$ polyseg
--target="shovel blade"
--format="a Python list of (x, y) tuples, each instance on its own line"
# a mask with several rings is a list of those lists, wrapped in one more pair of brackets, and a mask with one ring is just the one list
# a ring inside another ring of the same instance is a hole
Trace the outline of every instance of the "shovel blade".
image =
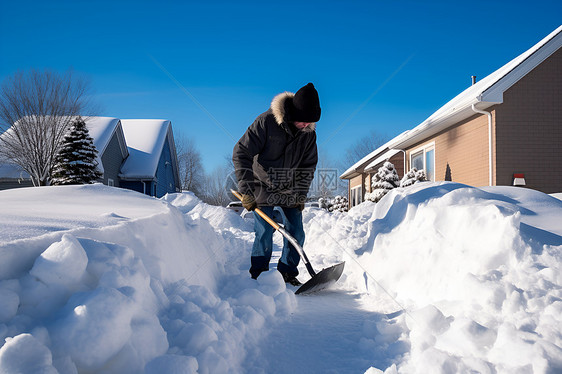
[(295, 293), (296, 294), (310, 293), (318, 291), (326, 288), (330, 286), (336, 282), (340, 277), (344, 269), (345, 261), (336, 265), (324, 269), (315, 275), (308, 281), (301, 286)]

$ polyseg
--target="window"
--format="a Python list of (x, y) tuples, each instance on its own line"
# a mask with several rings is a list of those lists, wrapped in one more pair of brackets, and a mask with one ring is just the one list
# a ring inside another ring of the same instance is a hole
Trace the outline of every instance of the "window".
[(110, 186), (114, 186), (114, 180), (110, 178), (108, 178), (108, 180), (107, 185)]
[(425, 170), (427, 181), (435, 181), (435, 146), (433, 142), (421, 148), (415, 150), (411, 153), (410, 158), (410, 162), (411, 168), (415, 168), (419, 170)]
[(352, 188), (350, 192), (351, 192), (351, 196), (350, 207), (356, 206), (362, 202), (362, 191), (361, 186), (357, 186), (357, 187)]
[(424, 160), (423, 156), (424, 154), (423, 150), (417, 152), (411, 156), (411, 166), (412, 168), (416, 168), (418, 170), (424, 170)]

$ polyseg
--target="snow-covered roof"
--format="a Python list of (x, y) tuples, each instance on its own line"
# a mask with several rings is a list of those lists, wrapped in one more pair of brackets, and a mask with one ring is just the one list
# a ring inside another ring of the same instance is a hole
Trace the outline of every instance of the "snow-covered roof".
[(365, 171), (369, 171), (369, 170), (374, 168), (379, 164), (389, 159), (401, 151), (397, 149), (391, 149), (385, 152), (375, 159), (364, 168)]
[[(101, 158), (105, 151), (114, 133), (117, 132), (117, 136), (123, 137), (120, 120), (112, 117), (87, 117), (85, 120), (90, 136), (93, 138), (95, 147), (98, 151), (98, 155), (97, 159), (98, 163), (98, 169), (103, 172), (103, 165), (101, 161)], [(123, 158), (126, 158), (128, 154), (128, 150), (124, 145), (124, 141), (122, 141), (123, 145), (122, 152)]]
[(562, 46), (562, 26), (559, 27), (538, 43), (497, 70), (466, 89), (443, 106), (415, 128), (404, 132), (367, 155), (353, 165), (340, 176), (341, 179), (350, 179), (377, 163), (390, 150), (403, 149), (423, 140), (475, 114), (472, 108), (473, 103), (480, 109), (485, 109), (493, 105), (503, 102), (503, 93), (556, 51)]
[(496, 104), (503, 102), (503, 93), (560, 48), (562, 44), (562, 26), (559, 27), (531, 48), (468, 88), (452, 99), (415, 128), (394, 138), (389, 145), (389, 148), (398, 148), (403, 149), (439, 132), (454, 124), (475, 114), (472, 108), (473, 104), (478, 104), (478, 109), (484, 109)]
[[(389, 144), (393, 141), (391, 140), (373, 151), (358, 161), (344, 172), (340, 177), (340, 179), (349, 179), (359, 174), (365, 170), (366, 166), (370, 165), (375, 158), (379, 157), (383, 154), (389, 150)], [(401, 136), (407, 133), (407, 131), (400, 135)]]
[[(102, 172), (104, 172), (103, 165), (101, 159), (114, 133), (123, 138), (120, 121), (119, 119), (111, 117), (83, 117), (86, 123), (90, 135), (98, 152), (97, 160), (98, 164), (98, 169)], [(22, 171), (21, 167), (9, 163), (3, 165), (0, 159), (0, 177), (9, 179), (16, 178), (20, 178), (21, 173), (29, 178), (28, 174)], [(123, 148), (121, 149), (123, 158), (127, 157), (128, 153), (127, 149), (124, 145), (124, 139), (122, 140)], [(12, 131), (11, 127), (6, 133)]]
[(107, 117), (89, 117), (85, 119), (90, 136), (94, 139), (94, 144), (99, 153), (103, 154), (112, 137), (113, 133), (119, 128), (120, 122), (119, 118)]
[(137, 179), (151, 179), (155, 176), (159, 160), (167, 137), (171, 136), (171, 122), (167, 120), (135, 119), (126, 119), (121, 121), (126, 142), (129, 152), (129, 156), (122, 167), (120, 175), (124, 178)]

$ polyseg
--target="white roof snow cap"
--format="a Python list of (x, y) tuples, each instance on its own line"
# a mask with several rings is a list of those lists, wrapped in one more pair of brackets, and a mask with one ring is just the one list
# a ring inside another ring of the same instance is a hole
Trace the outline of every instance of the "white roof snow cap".
[(171, 124), (169, 120), (129, 119), (127, 120), (121, 120), (122, 127), (129, 152), (129, 156), (125, 161), (121, 171), (121, 176), (126, 179), (152, 179), (155, 177), (158, 164)]
[(472, 104), (481, 103), (477, 109), (484, 109), (496, 104), (503, 102), (503, 93), (560, 48), (562, 44), (562, 26), (559, 27), (538, 43), (497, 70), (466, 89), (443, 106), (423, 122), (407, 133), (394, 138), (391, 142), (389, 148), (405, 148), (439, 132), (454, 124), (475, 114), (472, 108)]
[[(384, 144), (375, 150), (364, 157), (349, 168), (340, 176), (340, 179), (348, 179), (360, 174), (364, 170), (366, 165), (371, 163), (374, 158), (387, 151), (391, 142), (397, 138), (395, 138), (390, 141)], [(398, 136), (402, 136), (408, 132), (407, 131)]]
[(374, 160), (366, 166), (364, 170), (368, 172), (371, 168), (372, 169), (382, 162), (387, 161), (385, 160), (389, 159), (398, 153), (402, 151), (401, 150), (395, 149), (390, 149)]
[(113, 134), (119, 126), (120, 120), (116, 118), (108, 117), (85, 117), (85, 121), (90, 135), (94, 140), (94, 144), (100, 155), (103, 154), (111, 139)]
[[(85, 121), (90, 135), (94, 140), (94, 144), (98, 152), (97, 160), (98, 164), (98, 169), (103, 172), (103, 166), (101, 158), (111, 139), (114, 132), (117, 131), (120, 125), (120, 119), (109, 117), (85, 117)], [(127, 157), (127, 151), (126, 149), (122, 151), (124, 157)]]

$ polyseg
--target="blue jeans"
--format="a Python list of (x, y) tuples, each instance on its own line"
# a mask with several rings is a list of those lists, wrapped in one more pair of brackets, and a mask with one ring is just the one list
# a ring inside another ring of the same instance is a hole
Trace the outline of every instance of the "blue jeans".
[[(261, 272), (269, 270), (269, 264), (272, 253), (274, 228), (254, 212), (255, 221), (254, 228), (256, 234), (251, 256), (251, 265), (250, 272), (253, 278), (257, 278)], [(283, 212), (283, 223), (286, 231), (294, 237), (301, 246), (304, 244), (305, 236), (302, 220), (302, 212), (296, 208), (282, 208)], [(290, 275), (295, 276), (299, 273), (297, 267), (300, 260), (300, 256), (295, 248), (283, 237), (283, 248), (282, 255), (278, 263), (277, 270)], [(263, 206), (259, 208), (270, 217), (273, 217), (274, 210), (272, 206)]]

